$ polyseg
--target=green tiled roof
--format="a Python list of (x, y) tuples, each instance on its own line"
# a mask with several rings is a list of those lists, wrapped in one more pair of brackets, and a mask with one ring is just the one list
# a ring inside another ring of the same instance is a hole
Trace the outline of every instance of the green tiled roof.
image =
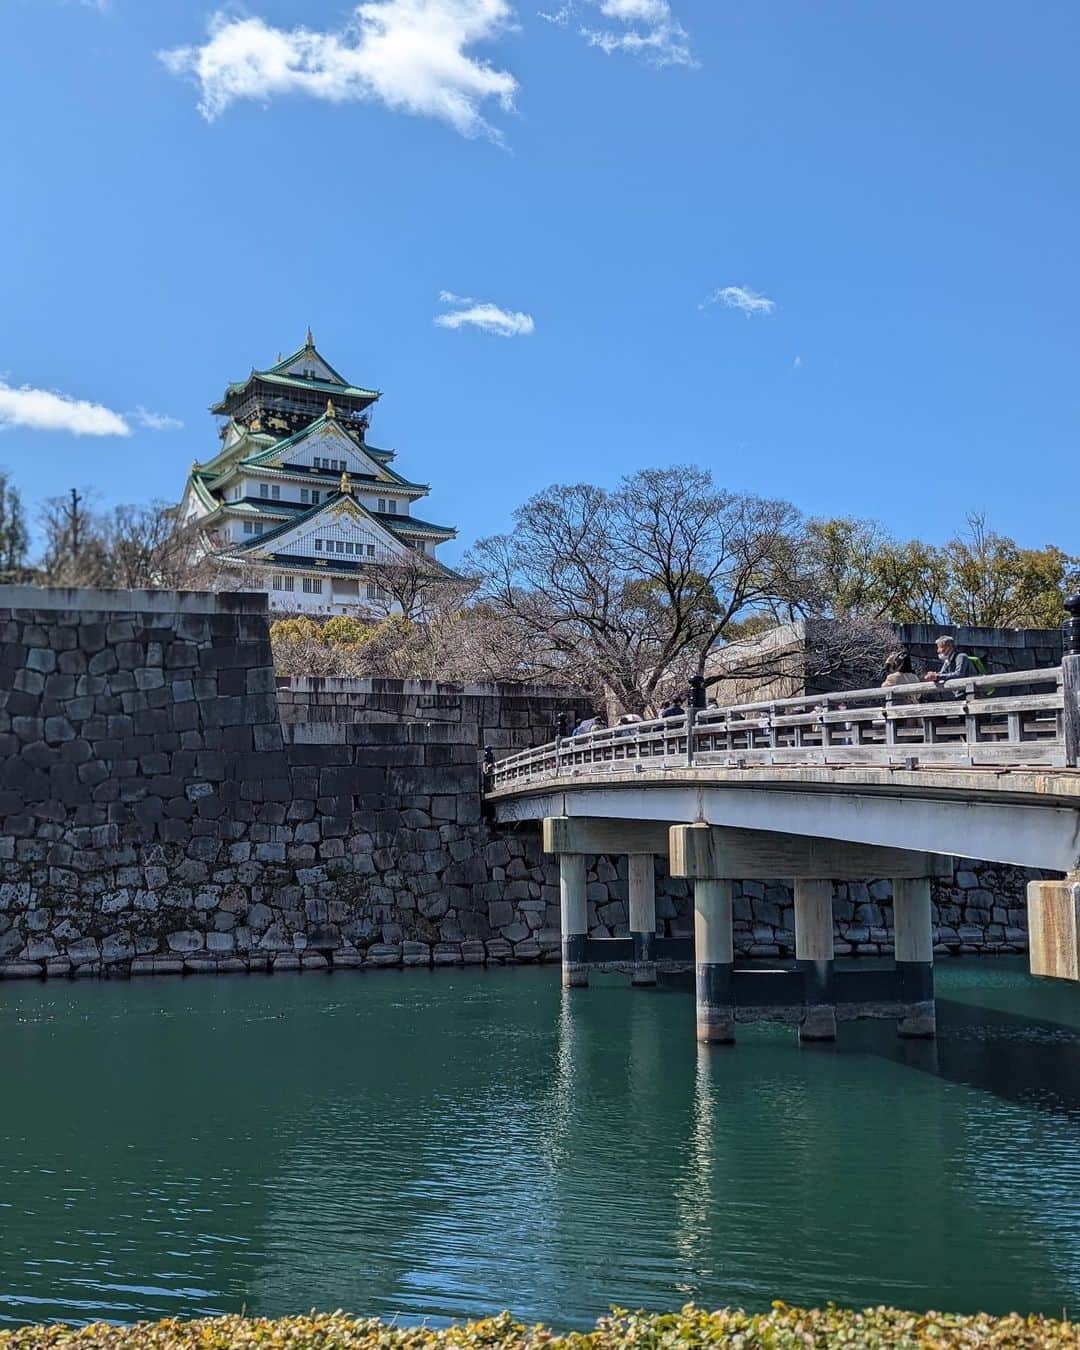
[(271, 530), (242, 542), (238, 546), (243, 552), (263, 545), (270, 540), (279, 537), (285, 532), (294, 528), (300, 524), (317, 516), (342, 494), (337, 494), (314, 506), (309, 507), (282, 524)]
[(380, 398), (380, 391), (314, 379), (278, 374), (271, 371), (257, 371), (253, 369), (246, 379), (228, 384), (223, 399), (211, 406), (211, 412), (223, 411), (230, 395), (241, 393), (254, 380), (261, 380), (270, 384), (311, 391), (324, 394), (331, 398), (343, 398), (362, 399), (370, 403)]
[(348, 383), (317, 350), (312, 343), (307, 342), (302, 347), (264, 372), (257, 372), (261, 374), (280, 374), (285, 372), (288, 366), (309, 352), (330, 371), (339, 385), (346, 387)]
[[(424, 522), (408, 516), (398, 516), (373, 512), (350, 497), (361, 514), (380, 526), (400, 542), (404, 542), (399, 534), (426, 535), (441, 539), (455, 537), (456, 531)], [(243, 552), (264, 546), (270, 541), (306, 522), (314, 519), (348, 494), (336, 493), (316, 505), (305, 508), (281, 525), (234, 546)], [(239, 502), (227, 505), (234, 510), (244, 504)], [(251, 514), (254, 503), (248, 503), (248, 509), (242, 514)], [(261, 512), (256, 508), (253, 513), (257, 516)]]
[(435, 536), (448, 539), (456, 537), (457, 532), (454, 528), (437, 525), (409, 515), (404, 515), (375, 512), (373, 517), (394, 531), (400, 530), (406, 533), (422, 534)]
[[(323, 414), (297, 432), (244, 459), (242, 463), (253, 466), (260, 466), (270, 459), (280, 457), (285, 450), (301, 442), (318, 429), (332, 422), (336, 424), (337, 418), (331, 419), (328, 414)], [(364, 445), (358, 445), (349, 438), (351, 447), (358, 452), (381, 463), (384, 471), (388, 476), (386, 480), (371, 480), (392, 488), (397, 486), (425, 491), (429, 491), (429, 485), (413, 483), (404, 478), (382, 461), (383, 457), (394, 452), (378, 451)]]

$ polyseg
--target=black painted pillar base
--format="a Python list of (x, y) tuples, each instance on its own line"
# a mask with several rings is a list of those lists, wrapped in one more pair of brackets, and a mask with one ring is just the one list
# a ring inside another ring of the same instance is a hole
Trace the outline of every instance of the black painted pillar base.
[(696, 1023), (697, 1041), (704, 1043), (735, 1043), (735, 1015), (733, 963), (702, 963), (696, 963)]
[(633, 948), (631, 975), (631, 984), (635, 986), (646, 986), (655, 985), (657, 981), (655, 957), (655, 934), (651, 932), (630, 932)]
[(929, 962), (897, 961), (896, 966), (899, 979), (899, 1011), (897, 1029), (900, 1037), (928, 1039), (936, 1037), (936, 1009), (934, 995), (933, 964)]
[(798, 960), (796, 966), (803, 972), (805, 993), (805, 1013), (799, 1028), (799, 1041), (831, 1041), (836, 1039), (836, 1014), (833, 984), (833, 960)]
[(586, 935), (565, 936), (562, 941), (562, 988), (584, 987), (588, 985), (589, 966), (586, 957)]

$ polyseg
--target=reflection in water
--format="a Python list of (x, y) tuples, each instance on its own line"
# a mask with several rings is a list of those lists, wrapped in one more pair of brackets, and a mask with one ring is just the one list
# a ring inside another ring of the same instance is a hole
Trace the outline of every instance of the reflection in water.
[(562, 992), (555, 969), (285, 978), (0, 987), (0, 1151), (0, 1321), (83, 1320), (238, 1310), (277, 1313), (320, 1307), (438, 1320), (510, 1307), (520, 1316), (565, 1325), (589, 1322), (612, 1302), (662, 1309), (689, 1300), (763, 1307), (773, 1300), (1057, 1311), (1080, 1303), (1080, 1152), (1080, 1004), (1077, 990), (1031, 981), (1018, 963), (946, 964), (939, 971), (939, 1042), (900, 1042), (889, 1024), (844, 1024), (834, 1047), (800, 1047), (791, 1028), (740, 1026), (737, 1047), (697, 1047), (691, 996), (683, 990), (631, 990), (620, 979)]

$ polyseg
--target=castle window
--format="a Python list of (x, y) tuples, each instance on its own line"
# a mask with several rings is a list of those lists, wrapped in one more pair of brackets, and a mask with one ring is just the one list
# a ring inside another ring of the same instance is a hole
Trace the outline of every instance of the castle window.
[(320, 500), (320, 492), (312, 490), (311, 494), (311, 498), (312, 504), (318, 504)]
[(374, 558), (376, 553), (376, 549), (374, 544), (369, 544), (366, 546), (367, 556)]
[(294, 589), (294, 582), (295, 578), (291, 575), (284, 575), (284, 590), (291, 593)]
[(314, 542), (314, 546), (316, 551), (322, 551), (323, 547), (323, 541), (317, 538)]
[(260, 484), (259, 492), (260, 498), (267, 498), (269, 495), (269, 489), (268, 485), (264, 483), (265, 484)]
[(387, 507), (386, 499), (379, 498), (377, 501), (377, 509), (379, 513), (386, 513)]
[(336, 553), (344, 553), (344, 542), (341, 540), (336, 540)]
[(310, 499), (309, 489), (305, 488), (301, 488), (300, 493), (300, 498), (302, 503), (308, 503)]
[(271, 488), (271, 498), (275, 500), (280, 500), (280, 486), (274, 484)]
[(304, 593), (313, 594), (322, 594), (323, 588), (323, 582), (321, 578), (313, 578), (305, 577), (303, 580), (303, 589)]

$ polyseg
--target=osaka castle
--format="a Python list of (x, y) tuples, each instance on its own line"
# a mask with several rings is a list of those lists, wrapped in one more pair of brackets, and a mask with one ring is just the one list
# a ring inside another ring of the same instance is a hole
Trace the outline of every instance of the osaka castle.
[(396, 454), (366, 441), (370, 412), (380, 392), (352, 385), (318, 353), (309, 330), (303, 347), (288, 357), (231, 385), (210, 411), (220, 417), (220, 449), (211, 459), (193, 463), (177, 516), (201, 531), (201, 550), (214, 558), (225, 578), (235, 577), (235, 590), (267, 589), (272, 610), (325, 615), (387, 608), (388, 597), (376, 578), (387, 565), (419, 553), (432, 560), (438, 545), (456, 536), (454, 528), (434, 524), (413, 514), (414, 504), (428, 495), (429, 485), (408, 481), (391, 466)]

